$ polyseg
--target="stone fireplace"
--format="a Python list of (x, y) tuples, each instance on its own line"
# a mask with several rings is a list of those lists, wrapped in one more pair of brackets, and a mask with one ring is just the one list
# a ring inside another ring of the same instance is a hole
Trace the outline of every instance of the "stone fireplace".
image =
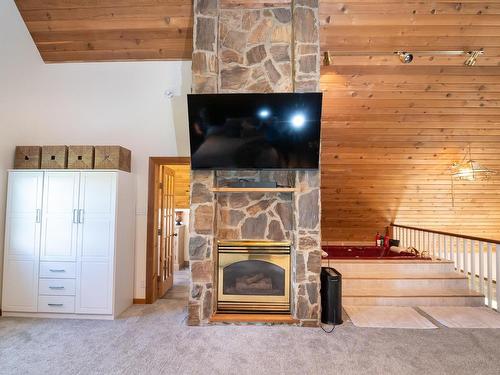
[[(289, 314), (303, 325), (314, 326), (318, 324), (320, 310), (319, 275), (321, 266), (320, 199), (320, 172), (315, 170), (281, 171), (207, 171), (195, 170), (191, 176), (191, 212), (189, 245), (191, 282), (188, 312), (188, 325), (207, 324), (217, 309), (221, 285), (217, 279), (220, 263), (219, 243), (229, 241), (275, 241), (289, 244), (289, 279), (283, 287), (289, 289)], [(250, 9), (242, 2), (231, 0), (194, 0), (194, 45), (192, 70), (193, 74), (192, 93), (295, 92), (314, 92), (319, 90), (319, 39), (318, 0), (276, 1), (277, 6), (261, 1), (252, 1)], [(239, 179), (276, 182), (277, 186), (293, 188), (286, 192), (222, 192), (217, 190)], [(275, 275), (270, 268), (263, 272), (252, 271), (238, 275), (240, 292), (244, 281), (250, 287), (267, 288), (267, 292), (279, 293), (268, 285)], [(260, 263), (252, 263), (249, 268), (256, 267)]]

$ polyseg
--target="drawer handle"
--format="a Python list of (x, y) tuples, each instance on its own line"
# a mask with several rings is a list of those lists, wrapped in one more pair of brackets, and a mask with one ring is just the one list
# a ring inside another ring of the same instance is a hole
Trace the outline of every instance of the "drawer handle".
[(57, 307), (61, 307), (64, 305), (61, 303), (48, 303), (48, 306)]
[(63, 286), (49, 286), (49, 289), (57, 290), (61, 290), (66, 288)]
[(67, 272), (63, 269), (49, 269), (50, 272), (58, 272), (56, 273)]

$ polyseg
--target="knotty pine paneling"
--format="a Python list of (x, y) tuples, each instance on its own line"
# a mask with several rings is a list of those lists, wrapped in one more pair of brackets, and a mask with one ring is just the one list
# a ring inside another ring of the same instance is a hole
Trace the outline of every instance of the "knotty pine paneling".
[(176, 209), (190, 209), (190, 164), (176, 164), (174, 165), (167, 165), (168, 168), (173, 169), (175, 173), (174, 180), (174, 204)]
[(192, 0), (15, 0), (18, 8), (44, 61), (49, 62), (73, 62), (135, 60), (190, 60), (192, 52)]
[[(474, 159), (491, 168), (500, 170), (500, 3), (496, 1), (387, 1), (369, 0), (341, 1), (321, 0), (321, 50), (353, 52), (368, 51), (367, 56), (334, 56), (332, 66), (322, 68), (322, 89), (324, 93), (322, 157), (322, 236), (325, 241), (370, 241), (391, 222), (500, 239), (500, 175), (485, 183), (455, 182), (455, 206), (452, 205), (450, 165), (463, 157), (470, 142)], [(408, 50), (453, 50), (485, 48), (475, 67), (463, 67), (463, 56), (416, 56), (412, 64), (404, 65), (394, 56), (370, 56), (369, 52)]]

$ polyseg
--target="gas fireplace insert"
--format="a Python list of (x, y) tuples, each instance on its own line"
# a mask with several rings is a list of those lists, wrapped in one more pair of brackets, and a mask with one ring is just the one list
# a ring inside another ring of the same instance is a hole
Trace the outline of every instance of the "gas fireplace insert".
[(217, 258), (218, 262), (217, 273), (217, 311), (224, 312), (233, 312), (237, 313), (246, 312), (286, 313), (290, 312), (290, 274), (291, 270), (290, 259), (291, 242), (257, 241), (218, 241), (218, 247)]

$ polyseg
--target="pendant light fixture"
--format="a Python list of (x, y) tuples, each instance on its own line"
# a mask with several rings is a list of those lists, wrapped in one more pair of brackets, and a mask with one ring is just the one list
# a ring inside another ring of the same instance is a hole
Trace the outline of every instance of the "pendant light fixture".
[(478, 162), (472, 159), (471, 152), (471, 148), (469, 143), (468, 147), (468, 151), (461, 162), (457, 162), (453, 163), (452, 167), (452, 177), (458, 180), (477, 181), (482, 181), (487, 180), (493, 175), (497, 173), (496, 171), (490, 169), (483, 166)]
[(469, 143), (468, 148), (468, 152), (464, 156), (461, 162), (456, 162), (452, 164), (451, 169), (451, 176), (452, 198), (452, 205), (454, 208), (454, 180), (468, 181), (472, 182), (481, 181), (485, 181), (489, 179), (494, 175), (497, 174), (497, 171), (492, 170), (482, 165), (478, 162), (472, 159), (471, 152), (471, 147)]

